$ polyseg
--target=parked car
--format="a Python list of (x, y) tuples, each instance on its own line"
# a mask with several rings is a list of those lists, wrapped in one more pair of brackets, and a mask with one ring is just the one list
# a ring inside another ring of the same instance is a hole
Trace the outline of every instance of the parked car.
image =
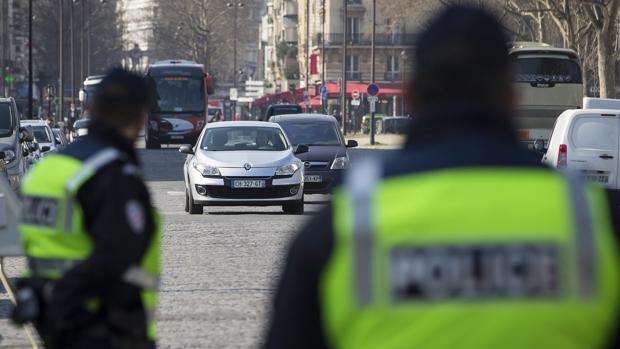
[(16, 103), (13, 98), (0, 98), (0, 150), (3, 154), (2, 164), (6, 167), (6, 172), (9, 182), (14, 189), (18, 188), (27, 168), (27, 163), (23, 156), (25, 156), (22, 150), (22, 142), (26, 141), (20, 125)]
[(42, 120), (22, 120), (20, 124), (31, 127), (34, 138), (37, 142), (40, 148), (41, 153), (43, 154), (51, 151), (52, 152), (59, 150), (60, 145), (57, 141), (51, 128), (46, 121)]
[(184, 174), (186, 193), (186, 211), (192, 214), (201, 214), (204, 206), (282, 206), (285, 213), (300, 214), (304, 213), (304, 170), (302, 162), (295, 156), (308, 151), (308, 147), (304, 145), (292, 146), (279, 124), (253, 121), (225, 121), (209, 124), (204, 128), (194, 148), (187, 145), (182, 146), (179, 151), (188, 155), (184, 167)]
[(59, 148), (64, 148), (68, 143), (68, 141), (62, 129), (58, 128), (52, 128), (52, 131), (54, 135), (56, 141), (59, 145)]
[(304, 112), (301, 106), (294, 104), (276, 104), (274, 105), (270, 105), (267, 109), (261, 121), (267, 121), (273, 116), (279, 115), (294, 114), (300, 114)]
[[(566, 169), (578, 172), (587, 179), (599, 183), (609, 189), (612, 196), (616, 202), (620, 203), (620, 181), (618, 175), (620, 152), (620, 99), (610, 105), (608, 99), (607, 104), (583, 103), (587, 107), (596, 107), (600, 109), (577, 109), (567, 110), (560, 115), (556, 121), (548, 146), (543, 157), (543, 162), (553, 167)], [(536, 148), (543, 148), (542, 144), (538, 144)]]
[(88, 134), (88, 128), (90, 124), (90, 119), (89, 119), (83, 118), (85, 119), (80, 119), (75, 122), (73, 126), (72, 142), (73, 141), (80, 139), (79, 138), (84, 136)]
[(382, 133), (389, 134), (404, 134), (408, 132), (412, 119), (408, 117), (404, 116), (395, 116), (391, 117), (384, 117), (382, 121)]
[(340, 131), (337, 120), (332, 116), (316, 114), (301, 114), (297, 115), (285, 115), (273, 116), (270, 121), (279, 124), (285, 132), (294, 147), (301, 144), (308, 146), (308, 152), (296, 155), (303, 161), (305, 169), (304, 180), (304, 194), (323, 194), (330, 193), (335, 183), (339, 182), (343, 171), (348, 168), (350, 163), (348, 149), (359, 146), (356, 140), (350, 140), (345, 143), (344, 137)]

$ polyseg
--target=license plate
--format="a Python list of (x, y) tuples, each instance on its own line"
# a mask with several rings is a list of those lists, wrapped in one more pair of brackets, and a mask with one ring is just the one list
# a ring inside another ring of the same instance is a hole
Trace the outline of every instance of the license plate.
[(585, 180), (589, 181), (603, 184), (607, 184), (609, 181), (609, 176), (607, 175), (598, 175), (586, 174), (584, 177)]
[(174, 136), (170, 136), (171, 139), (180, 140), (180, 139), (184, 139), (184, 136), (172, 135)]
[(232, 182), (232, 187), (235, 188), (265, 188), (267, 183), (263, 180), (235, 180), (233, 181)]
[(318, 175), (305, 175), (304, 177), (304, 181), (307, 182), (322, 182), (322, 176)]

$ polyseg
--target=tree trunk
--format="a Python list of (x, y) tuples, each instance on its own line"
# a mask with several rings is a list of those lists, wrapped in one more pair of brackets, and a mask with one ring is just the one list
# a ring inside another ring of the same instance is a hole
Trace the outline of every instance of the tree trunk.
[(600, 92), (600, 98), (615, 98), (615, 73), (614, 56), (611, 49), (610, 36), (610, 32), (604, 31), (597, 31), (598, 49), (597, 51), (598, 55), (598, 68)]

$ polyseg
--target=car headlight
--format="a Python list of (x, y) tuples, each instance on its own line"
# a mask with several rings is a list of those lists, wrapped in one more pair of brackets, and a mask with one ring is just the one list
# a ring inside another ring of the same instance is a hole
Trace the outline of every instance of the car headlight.
[(192, 164), (193, 167), (205, 177), (210, 177), (219, 176), (221, 175), (219, 170), (217, 167), (211, 166), (205, 164), (201, 164), (194, 160), (191, 164)]
[(348, 168), (350, 164), (350, 162), (348, 156), (343, 156), (341, 157), (336, 157), (331, 167), (332, 170), (343, 170)]
[(297, 164), (293, 163), (294, 164), (291, 164), (279, 167), (276, 171), (276, 176), (292, 176), (298, 169), (299, 171), (299, 167)]
[(5, 164), (10, 164), (14, 159), (15, 161), (16, 156), (15, 152), (12, 150), (5, 150), (3, 151), (5, 155), (4, 160)]

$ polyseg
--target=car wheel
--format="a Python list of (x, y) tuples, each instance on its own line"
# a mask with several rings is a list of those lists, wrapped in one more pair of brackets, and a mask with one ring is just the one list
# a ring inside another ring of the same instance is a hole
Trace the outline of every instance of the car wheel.
[(189, 212), (189, 196), (187, 188), (185, 191), (185, 203), (184, 210), (185, 212)]
[(150, 132), (148, 131), (149, 130), (145, 131), (145, 144), (147, 149), (161, 149), (161, 143), (155, 140), (150, 136), (149, 137)]
[(302, 198), (302, 200), (288, 204), (284, 204), (283, 206), (283, 210), (285, 214), (300, 215), (304, 214), (304, 201)]
[(194, 202), (193, 197), (190, 190), (188, 197), (188, 213), (192, 215), (203, 214), (204, 210), (202, 205), (196, 204)]

